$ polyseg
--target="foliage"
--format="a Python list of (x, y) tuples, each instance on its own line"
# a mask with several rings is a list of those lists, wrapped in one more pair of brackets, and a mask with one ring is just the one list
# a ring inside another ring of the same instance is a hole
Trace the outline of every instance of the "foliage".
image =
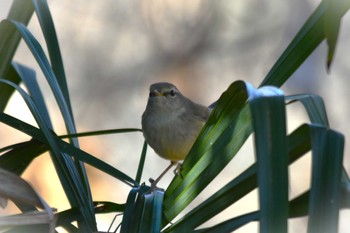
[[(0, 219), (0, 227), (10, 227), (10, 232), (33, 229), (33, 231), (54, 232), (53, 223), (70, 231), (92, 232), (97, 230), (96, 221), (96, 214), (113, 212), (124, 213), (120, 232), (230, 232), (252, 221), (260, 221), (260, 232), (287, 232), (287, 219), (299, 216), (308, 216), (308, 232), (337, 232), (339, 209), (349, 207), (349, 179), (342, 165), (344, 142), (343, 135), (329, 128), (326, 112), (322, 99), (314, 95), (299, 95), (286, 97), (279, 87), (289, 78), (324, 39), (328, 42), (329, 51), (326, 64), (329, 70), (333, 58), (342, 15), (346, 13), (350, 6), (350, 1), (322, 1), (272, 68), (258, 89), (243, 81), (234, 82), (220, 97), (209, 119), (183, 164), (181, 175), (175, 177), (165, 192), (161, 191), (150, 192), (149, 187), (139, 184), (146, 155), (146, 143), (141, 153), (139, 167), (135, 180), (122, 172), (79, 148), (78, 138), (83, 136), (140, 131), (139, 129), (122, 129), (83, 133), (76, 132), (65, 73), (55, 30), (49, 9), (45, 0), (26, 1), (14, 0), (8, 18), (0, 22), (0, 122), (31, 136), (31, 140), (1, 148), (0, 167), (7, 170), (18, 186), (1, 188), (1, 197), (10, 198), (12, 193), (21, 188), (36, 200), (41, 198), (19, 177), (35, 158), (49, 151), (58, 176), (72, 208), (55, 214), (57, 221), (52, 216), (52, 210), (38, 201), (33, 202), (23, 199), (26, 195), (11, 198), (23, 213), (15, 223), (5, 224), (5, 219)], [(210, 197), (181, 218), (170, 224), (203, 190), (233, 158), (247, 139), (254, 132), (256, 162)], [(67, 135), (56, 136), (44, 99), (33, 70), (13, 61), (13, 56), (21, 39), (23, 39), (40, 67), (55, 98), (65, 123)], [(84, 164), (89, 164), (130, 186), (131, 190), (125, 204), (107, 202), (94, 202)], [(306, 192), (293, 200), (288, 201), (288, 166), (309, 151), (312, 153), (312, 177), (310, 189)], [(258, 187), (260, 210), (244, 214), (208, 228), (198, 228), (204, 223)], [(32, 126), (3, 112), (13, 92), (18, 91), (27, 104), (39, 127)], [(310, 123), (305, 123), (287, 136), (286, 129), (286, 102), (291, 103), (299, 100), (304, 106), (310, 118)], [(26, 27), (34, 11), (37, 16), (45, 38), (48, 56), (36, 39)], [(44, 210), (45, 219), (41, 221), (27, 212), (41, 214), (40, 209)], [(24, 91), (18, 84), (24, 84), (28, 92)], [(77, 220), (78, 226), (72, 225)]]

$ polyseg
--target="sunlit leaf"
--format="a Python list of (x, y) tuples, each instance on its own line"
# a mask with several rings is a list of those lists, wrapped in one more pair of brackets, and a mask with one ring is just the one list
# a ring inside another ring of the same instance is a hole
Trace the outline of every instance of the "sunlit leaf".
[[(273, 66), (263, 81), (260, 86), (271, 85), (279, 87), (284, 84), (287, 79), (291, 76), (325, 38), (325, 25), (324, 23), (328, 13), (329, 6), (324, 0), (321, 3), (313, 13), (302, 27), (289, 45)], [(337, 17), (340, 17), (346, 13), (350, 7), (350, 0), (343, 1), (337, 1), (342, 3), (339, 7), (337, 13)]]

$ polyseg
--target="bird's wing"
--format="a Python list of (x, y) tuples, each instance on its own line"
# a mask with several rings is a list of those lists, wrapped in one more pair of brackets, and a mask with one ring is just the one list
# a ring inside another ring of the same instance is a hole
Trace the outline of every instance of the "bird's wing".
[(205, 106), (197, 104), (193, 104), (191, 109), (193, 113), (194, 116), (200, 120), (204, 122), (206, 122), (208, 120), (210, 113), (210, 109)]

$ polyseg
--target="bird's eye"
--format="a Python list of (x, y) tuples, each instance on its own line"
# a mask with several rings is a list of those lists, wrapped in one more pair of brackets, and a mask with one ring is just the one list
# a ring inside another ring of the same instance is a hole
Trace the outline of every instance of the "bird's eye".
[(175, 90), (172, 90), (169, 92), (170, 96), (174, 97), (176, 94)]
[(149, 94), (149, 97), (154, 97), (155, 96), (155, 92), (151, 91)]

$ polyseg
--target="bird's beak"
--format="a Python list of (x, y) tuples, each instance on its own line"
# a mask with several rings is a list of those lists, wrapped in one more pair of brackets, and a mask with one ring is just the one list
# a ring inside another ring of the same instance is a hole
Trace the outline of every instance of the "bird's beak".
[(153, 93), (154, 96), (164, 96), (164, 93), (163, 92), (155, 91)]

